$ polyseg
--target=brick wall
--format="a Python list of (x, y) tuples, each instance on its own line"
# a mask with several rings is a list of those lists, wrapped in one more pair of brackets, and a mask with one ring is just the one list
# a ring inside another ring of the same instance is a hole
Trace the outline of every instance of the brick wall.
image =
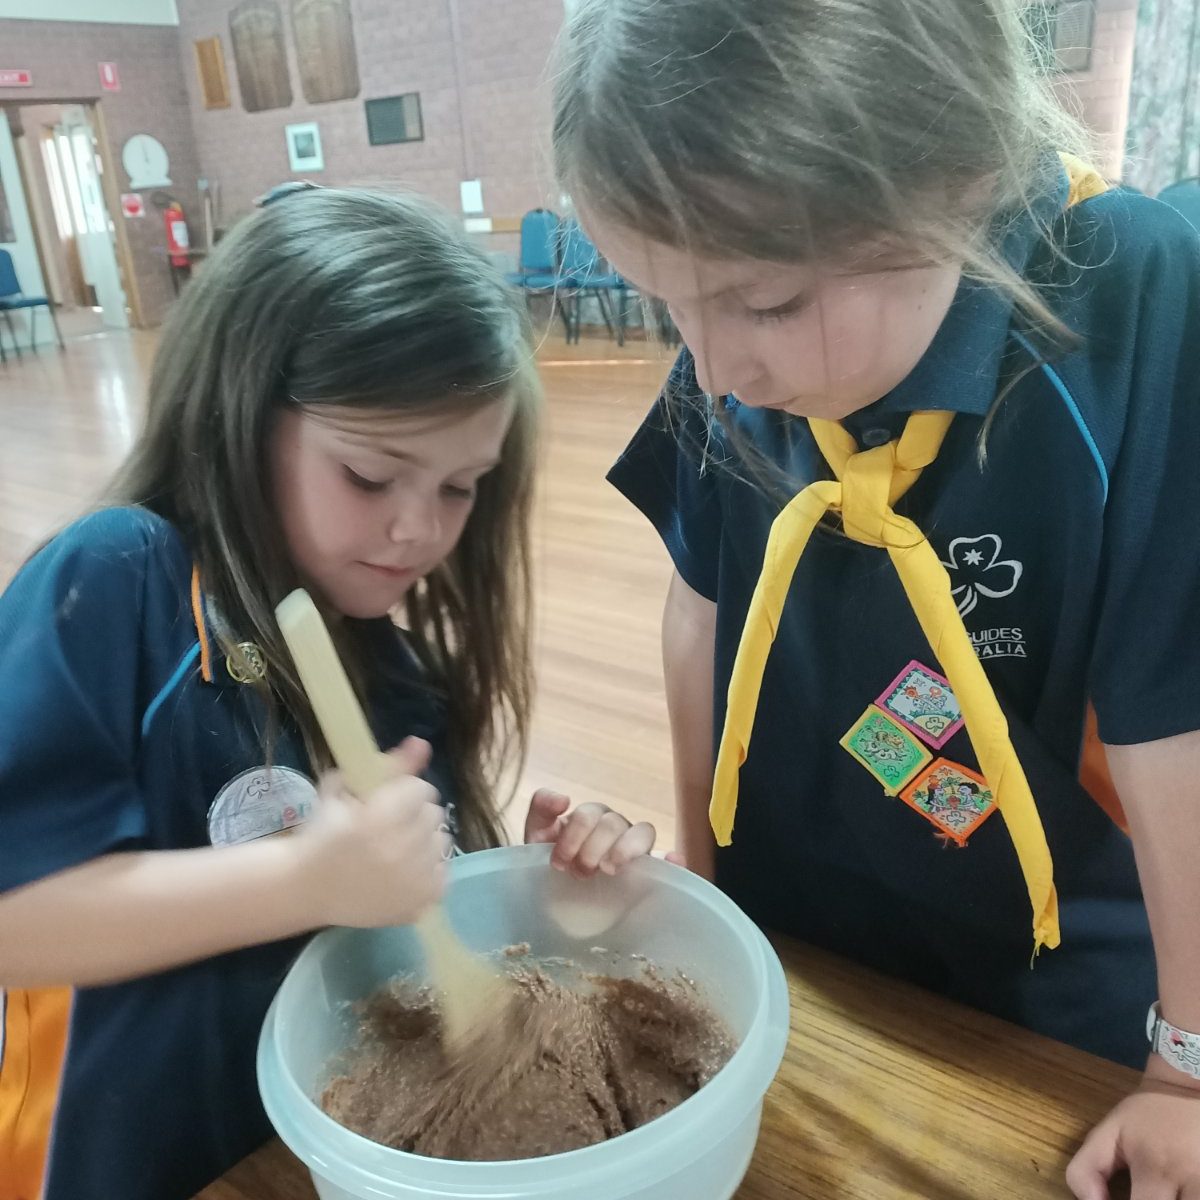
[[(287, 4), (282, 5), (294, 100), (290, 107), (259, 113), (244, 112), (233, 62), (227, 17), (236, 0), (178, 0), (180, 27), (4, 20), (2, 37), (5, 65), (31, 67), (36, 87), (0, 95), (7, 102), (100, 100), (123, 191), (129, 184), (119, 163), (121, 145), (135, 132), (150, 132), (167, 146), (174, 192), (185, 207), (196, 239), (201, 228), (196, 181), (201, 175), (219, 181), (225, 223), (248, 211), (255, 196), (291, 174), (283, 130), (288, 123), (318, 122), (326, 168), (313, 179), (326, 184), (376, 184), (413, 187), (457, 211), (461, 179), (481, 177), (487, 211), (494, 217), (515, 217), (532, 207), (557, 201), (549, 163), (547, 57), (563, 16), (563, 0), (352, 0), (362, 90), (355, 99), (310, 106), (302, 97)], [(1059, 79), (1055, 90), (1098, 134), (1109, 174), (1121, 171), (1137, 0), (1099, 0), (1091, 70)], [(160, 223), (153, 215), (126, 223), (145, 315), (156, 322), (172, 297)], [(372, 148), (367, 139), (363, 100), (408, 91), (421, 93), (425, 141)], [(227, 110), (204, 110), (191, 48), (195, 38), (221, 36), (233, 103)], [(101, 93), (97, 71), (99, 61), (117, 61), (123, 86), (119, 93)], [(492, 237), (490, 248), (511, 250), (513, 238)]]
[(1097, 136), (1102, 157), (1101, 168), (1110, 177), (1119, 178), (1122, 170), (1126, 127), (1128, 115), (1136, 20), (1137, 0), (1097, 0), (1091, 68), (1086, 72), (1061, 76), (1055, 83), (1055, 91), (1068, 110), (1076, 113)]
[(548, 59), (563, 16), (562, 0), (457, 0), (461, 18), (464, 70), (464, 99), (475, 171), (485, 178), (485, 200), (496, 215), (517, 216), (539, 204), (558, 207), (550, 160), (549, 134), (551, 114)]
[[(545, 81), (547, 57), (563, 16), (563, 0), (355, 0), (352, 6), (361, 88), (355, 99), (312, 105), (303, 100), (287, 6), (282, 6), (294, 102), (287, 108), (248, 114), (242, 106), (227, 19), (235, 0), (179, 0), (180, 49), (202, 174), (220, 182), (222, 215), (226, 224), (250, 209), (254, 197), (291, 175), (284, 133), (287, 124), (312, 121), (319, 123), (325, 170), (310, 176), (315, 182), (334, 185), (373, 184), (414, 187), (457, 212), (461, 180), (480, 177), (489, 216), (516, 217), (554, 195), (545, 151), (549, 107)], [(411, 91), (420, 92), (425, 141), (386, 146), (369, 145), (363, 101)], [(193, 41), (215, 35), (221, 37), (233, 104), (227, 109), (204, 109), (193, 57)]]
[[(84, 22), (4, 20), (1, 25), (4, 66), (31, 68), (34, 87), (6, 90), (0, 96), (6, 104), (37, 104), (52, 101), (99, 101), (116, 165), (120, 191), (128, 191), (129, 181), (120, 162), (121, 146), (135, 133), (151, 133), (168, 151), (173, 193), (183, 205), (195, 232), (201, 219), (196, 188), (198, 169), (187, 95), (180, 76), (179, 32), (173, 27)], [(145, 219), (125, 222), (144, 316), (149, 324), (158, 323), (173, 295), (161, 223), (152, 209)], [(122, 90), (111, 94), (100, 89), (98, 64), (103, 61), (117, 62)]]

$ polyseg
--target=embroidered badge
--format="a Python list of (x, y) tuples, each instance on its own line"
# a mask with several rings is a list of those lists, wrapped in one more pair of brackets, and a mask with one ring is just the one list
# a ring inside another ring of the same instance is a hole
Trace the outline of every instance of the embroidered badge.
[(932, 756), (908, 731), (873, 704), (838, 743), (878, 779), (887, 794), (894, 796), (930, 762)]
[(940, 834), (964, 847), (968, 838), (996, 809), (993, 794), (982, 776), (967, 768), (940, 757), (901, 793), (901, 798), (936, 827)]
[(876, 702), (881, 709), (936, 749), (940, 749), (963, 725), (961, 709), (945, 677), (914, 660), (908, 664)]

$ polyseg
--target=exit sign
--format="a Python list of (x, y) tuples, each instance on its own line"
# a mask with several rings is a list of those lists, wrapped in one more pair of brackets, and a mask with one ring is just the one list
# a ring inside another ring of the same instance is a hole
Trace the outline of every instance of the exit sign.
[(0, 87), (32, 87), (32, 72), (27, 69), (0, 69)]

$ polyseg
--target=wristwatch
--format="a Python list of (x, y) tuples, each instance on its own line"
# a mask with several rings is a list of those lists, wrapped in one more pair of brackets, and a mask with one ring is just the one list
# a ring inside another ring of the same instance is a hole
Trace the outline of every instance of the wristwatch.
[(1194, 1078), (1200, 1079), (1200, 1035), (1182, 1030), (1171, 1024), (1162, 1017), (1159, 1003), (1155, 1002), (1150, 1008), (1147, 1019), (1147, 1034), (1153, 1050), (1178, 1070)]

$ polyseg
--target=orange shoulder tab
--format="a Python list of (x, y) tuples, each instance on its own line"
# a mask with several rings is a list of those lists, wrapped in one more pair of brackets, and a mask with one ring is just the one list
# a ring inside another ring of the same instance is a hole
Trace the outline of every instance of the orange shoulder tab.
[(70, 988), (48, 988), (40, 989), (8, 989), (4, 994), (3, 1056), (0, 1060), (0, 1200), (35, 1200), (41, 1193), (51, 1132), (65, 1055), (72, 996)]
[(1067, 203), (1069, 207), (1109, 190), (1109, 184), (1097, 170), (1076, 156), (1060, 151), (1060, 157), (1068, 173), (1070, 184), (1070, 190)]

